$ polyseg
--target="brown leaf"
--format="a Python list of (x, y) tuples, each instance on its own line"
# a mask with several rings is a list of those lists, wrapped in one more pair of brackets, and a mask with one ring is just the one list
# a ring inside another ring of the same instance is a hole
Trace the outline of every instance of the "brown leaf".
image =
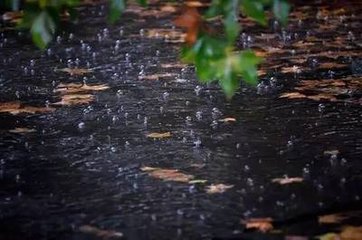
[(234, 187), (234, 185), (217, 184), (213, 184), (206, 187), (206, 192), (209, 194), (222, 193)]
[(201, 7), (205, 7), (210, 5), (210, 4), (198, 1), (195, 1), (189, 0), (185, 2), (185, 5), (188, 7), (194, 7), (192, 8)]
[(176, 7), (175, 7), (171, 5), (163, 5), (165, 6), (161, 6), (160, 9), (161, 11), (166, 12), (173, 13), (177, 11)]
[(318, 218), (318, 222), (321, 224), (330, 224), (339, 223), (343, 221), (343, 220), (347, 218), (348, 217), (338, 214), (328, 214), (330, 215), (326, 215), (320, 216)]
[(299, 73), (301, 72), (301, 68), (297, 66), (294, 66), (290, 67), (283, 67), (281, 70), (282, 73)]
[(167, 78), (176, 76), (176, 74), (170, 73), (159, 73), (161, 74), (157, 74), (140, 76), (137, 77), (141, 80), (159, 80), (161, 78)]
[(23, 15), (23, 12), (19, 11), (14, 11), (10, 12), (5, 12), (2, 16), (2, 20), (4, 21), (8, 21), (15, 24), (19, 23), (22, 19)]
[(341, 240), (361, 240), (362, 238), (362, 226), (357, 226), (359, 227), (353, 226), (345, 226), (342, 228), (342, 232), (340, 234)]
[(277, 183), (282, 185), (294, 183), (298, 183), (303, 181), (303, 178), (297, 177), (288, 178), (290, 177), (285, 177), (283, 178), (276, 178), (272, 179), (273, 184), (274, 183)]
[(17, 128), (9, 130), (9, 132), (14, 133), (29, 133), (36, 132), (36, 131), (35, 129), (23, 128)]
[(339, 68), (343, 68), (348, 66), (347, 64), (343, 64), (331, 62), (324, 62), (326, 63), (321, 63), (318, 68), (321, 69), (328, 69)]
[(70, 84), (59, 84), (57, 87), (54, 91), (54, 92), (64, 94), (77, 93), (95, 91), (102, 91), (110, 88), (105, 84), (94, 85), (80, 84), (68, 83)]
[(142, 167), (141, 170), (149, 173), (149, 175), (155, 178), (160, 179), (166, 181), (173, 181), (178, 182), (189, 183), (194, 177), (195, 176), (185, 174), (180, 172), (176, 169), (166, 169), (147, 167)]
[(79, 227), (79, 231), (83, 233), (90, 234), (103, 239), (108, 239), (121, 238), (123, 237), (123, 233), (114, 231), (112, 230), (103, 230), (93, 226), (88, 225), (84, 225)]
[(79, 76), (92, 72), (92, 70), (91, 69), (77, 68), (64, 68), (62, 69), (57, 69), (54, 71), (58, 71), (67, 73), (71, 75), (71, 76), (75, 75)]
[(298, 92), (291, 92), (289, 93), (284, 93), (279, 96), (279, 98), (283, 98), (296, 99), (306, 98), (307, 96)]
[(0, 113), (3, 112), (3, 113), (7, 112), (13, 115), (15, 115), (23, 113), (27, 113), (31, 114), (40, 113), (51, 112), (55, 110), (54, 108), (48, 107), (41, 107), (25, 106), (20, 103), (21, 102), (15, 101), (14, 102), (10, 102), (0, 103)]
[(65, 105), (67, 106), (84, 104), (88, 104), (94, 100), (94, 96), (91, 94), (67, 94), (61, 96), (61, 101), (54, 103), (51, 104), (54, 105)]
[(146, 135), (146, 137), (151, 138), (158, 138), (156, 139), (168, 138), (172, 136), (171, 133), (171, 132), (158, 133), (154, 132), (156, 133), (151, 133)]
[(243, 220), (240, 222), (245, 225), (246, 229), (255, 229), (264, 233), (267, 232), (271, 231), (273, 228), (272, 222), (273, 222), (272, 218), (251, 218), (253, 219)]
[(228, 118), (221, 119), (218, 121), (226, 123), (227, 122), (236, 122), (236, 119), (231, 117), (226, 117)]
[(179, 27), (186, 28), (186, 34), (185, 41), (190, 45), (194, 44), (196, 41), (201, 24), (202, 20), (201, 21), (201, 16), (198, 11), (195, 7), (188, 7), (185, 12), (174, 20), (174, 24)]

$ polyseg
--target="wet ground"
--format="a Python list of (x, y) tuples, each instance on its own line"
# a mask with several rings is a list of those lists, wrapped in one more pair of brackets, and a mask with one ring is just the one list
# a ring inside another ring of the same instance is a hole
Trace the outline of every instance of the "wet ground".
[[(182, 33), (173, 27), (171, 20), (175, 15), (170, 7), (159, 11), (163, 4), (151, 6), (149, 11), (132, 6), (118, 25), (112, 26), (105, 22), (106, 8), (101, 5), (81, 7), (81, 20), (75, 24), (66, 24), (65, 29), (45, 52), (37, 50), (23, 33), (7, 29), (3, 23), (0, 38), (0, 221), (0, 239), (91, 239), (117, 237), (116, 234), (102, 233), (100, 229), (122, 233), (125, 239), (287, 239), (287, 236), (300, 236), (306, 239), (329, 232), (337, 232), (343, 224), (360, 226), (362, 222), (360, 213), (351, 218), (329, 224), (318, 223), (318, 216), (342, 212), (357, 212), (361, 210), (361, 165), (362, 141), (361, 94), (362, 52), (360, 3), (349, 2), (342, 6), (338, 5), (325, 6), (319, 3), (295, 6), (288, 29), (283, 30), (272, 20), (268, 29), (256, 26), (248, 20), (244, 20), (244, 33), (240, 36), (239, 47), (252, 47), (266, 59), (260, 70), (261, 83), (256, 88), (243, 86), (231, 101), (227, 101), (217, 85), (202, 85), (196, 81), (193, 66), (185, 66), (178, 62), (178, 51)], [(168, 181), (144, 171), (145, 167), (176, 169), (181, 173), (193, 176), (196, 182)], [(266, 234), (246, 228), (242, 220), (267, 216), (274, 219), (274, 229)], [(210, 193), (207, 186), (221, 184), (232, 187), (222, 192)], [(298, 182), (282, 185), (272, 179), (298, 178)], [(71, 91), (70, 83), (85, 84), (89, 89)], [(167, 135), (152, 137), (151, 133), (162, 133)], [(84, 71), (71, 72), (75, 67)]]

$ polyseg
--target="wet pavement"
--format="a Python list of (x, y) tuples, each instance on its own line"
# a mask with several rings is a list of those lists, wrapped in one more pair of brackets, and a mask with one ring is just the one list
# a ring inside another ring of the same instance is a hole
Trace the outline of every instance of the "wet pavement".
[[(107, 9), (102, 5), (81, 7), (79, 23), (64, 25), (64, 30), (45, 52), (37, 50), (23, 32), (3, 29), (0, 36), (0, 239), (93, 239), (117, 237), (106, 236), (85, 230), (84, 226), (121, 232), (126, 239), (285, 239), (287, 235), (311, 237), (338, 230), (340, 224), (318, 224), (318, 215), (361, 210), (361, 155), (362, 151), (361, 84), (362, 45), (360, 3), (342, 6), (317, 4), (297, 5), (290, 18), (290, 26), (284, 30), (271, 20), (269, 29), (259, 27), (243, 18), (244, 30), (239, 42), (239, 48), (252, 47), (266, 59), (260, 70), (261, 83), (256, 87), (243, 86), (231, 101), (227, 101), (217, 85), (203, 85), (197, 82), (193, 67), (178, 63), (178, 54), (182, 33), (172, 25), (173, 12), (161, 11), (162, 5), (153, 5), (147, 10), (132, 6), (116, 26), (105, 23)], [(174, 169), (208, 182), (190, 183), (159, 180), (140, 168), (146, 167)], [(276, 229), (266, 234), (246, 228), (241, 220), (259, 217), (272, 217)], [(73, 97), (69, 83), (85, 84), (93, 89), (75, 91), (75, 101), (69, 102), (64, 96)], [(234, 185), (224, 192), (211, 194), (205, 189), (212, 184)], [(280, 185), (273, 178), (301, 177), (302, 182)], [(169, 133), (170, 137), (160, 138), (146, 137), (151, 133)], [(361, 215), (342, 224), (361, 225)], [(74, 68), (89, 70), (82, 72), (68, 72)], [(1, 110), (10, 101), (12, 110)], [(101, 84), (107, 88), (94, 89)]]

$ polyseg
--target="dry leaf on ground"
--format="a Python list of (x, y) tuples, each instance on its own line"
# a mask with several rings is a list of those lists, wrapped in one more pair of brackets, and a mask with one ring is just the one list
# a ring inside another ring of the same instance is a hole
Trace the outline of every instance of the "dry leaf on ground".
[(161, 78), (173, 77), (177, 75), (173, 73), (161, 73), (159, 74), (145, 75), (141, 75), (137, 77), (141, 80), (159, 80)]
[(318, 222), (321, 224), (330, 224), (339, 223), (343, 221), (343, 220), (347, 218), (348, 217), (338, 214), (328, 214), (330, 215), (326, 215), (320, 216), (318, 218)]
[(154, 132), (154, 133), (147, 134), (146, 137), (151, 138), (156, 138), (154, 139), (158, 138), (156, 139), (168, 138), (172, 136), (171, 133), (171, 132), (158, 133)]
[(67, 73), (71, 75), (71, 76), (75, 75), (79, 76), (89, 73), (93, 72), (92, 71), (91, 69), (77, 68), (65, 68), (61, 69), (55, 69), (55, 71), (58, 71)]
[(343, 230), (339, 233), (327, 233), (318, 237), (321, 240), (361, 240), (362, 238), (362, 226), (343, 226), (342, 229)]
[(298, 92), (291, 92), (289, 93), (284, 93), (279, 96), (279, 98), (297, 99), (299, 99), (306, 98), (307, 96)]
[(244, 227), (247, 229), (255, 229), (264, 233), (272, 230), (273, 228), (272, 222), (273, 222), (272, 218), (252, 218), (247, 220), (242, 220), (241, 223), (246, 226)]
[(110, 88), (109, 87), (109, 86), (105, 84), (92, 85), (82, 84), (68, 83), (70, 84), (59, 84), (55, 90), (54, 91), (54, 92), (63, 94), (76, 93), (86, 92), (93, 91), (102, 91)]
[(274, 183), (277, 183), (282, 185), (294, 183), (298, 183), (303, 181), (303, 178), (297, 177), (288, 178), (290, 177), (284, 177), (282, 178), (276, 178), (272, 179), (273, 184)]
[(171, 181), (187, 183), (194, 179), (194, 176), (185, 174), (176, 169), (166, 169), (158, 168), (146, 167), (142, 167), (141, 170), (147, 172), (148, 172), (149, 175), (155, 178), (160, 179), (166, 181)]
[(36, 131), (35, 129), (23, 128), (17, 128), (9, 130), (10, 133), (29, 133), (36, 132)]
[(231, 117), (229, 117), (221, 119), (218, 121), (226, 123), (227, 122), (236, 122), (236, 119)]
[(61, 96), (61, 101), (54, 103), (51, 104), (54, 105), (62, 105), (69, 106), (74, 105), (87, 104), (93, 101), (94, 100), (94, 96), (91, 94), (69, 94)]
[(186, 28), (186, 35), (185, 40), (187, 44), (191, 45), (195, 43), (201, 26), (202, 20), (201, 16), (198, 11), (195, 7), (188, 7), (185, 12), (174, 20), (174, 24), (179, 27)]
[(25, 106), (20, 103), (21, 102), (15, 101), (14, 102), (10, 102), (0, 103), (0, 113), (9, 113), (13, 115), (15, 115), (23, 113), (33, 114), (38, 113), (42, 113), (51, 112), (55, 110), (54, 108), (48, 107), (43, 107)]
[(233, 188), (235, 186), (233, 185), (217, 184), (213, 184), (211, 185), (210, 185), (206, 187), (206, 191), (208, 194), (223, 193), (229, 189)]
[(123, 237), (123, 233), (114, 231), (112, 230), (106, 230), (100, 229), (96, 227), (88, 225), (84, 225), (79, 227), (79, 231), (83, 233), (90, 234), (103, 239), (110, 239), (121, 238)]

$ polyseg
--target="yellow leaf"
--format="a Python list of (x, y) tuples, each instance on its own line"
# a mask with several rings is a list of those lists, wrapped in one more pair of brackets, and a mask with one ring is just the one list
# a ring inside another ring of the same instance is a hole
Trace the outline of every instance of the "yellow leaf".
[(145, 135), (149, 138), (157, 138), (159, 139), (163, 138), (167, 138), (171, 137), (171, 132), (158, 133), (154, 132), (156, 133), (152, 133)]

